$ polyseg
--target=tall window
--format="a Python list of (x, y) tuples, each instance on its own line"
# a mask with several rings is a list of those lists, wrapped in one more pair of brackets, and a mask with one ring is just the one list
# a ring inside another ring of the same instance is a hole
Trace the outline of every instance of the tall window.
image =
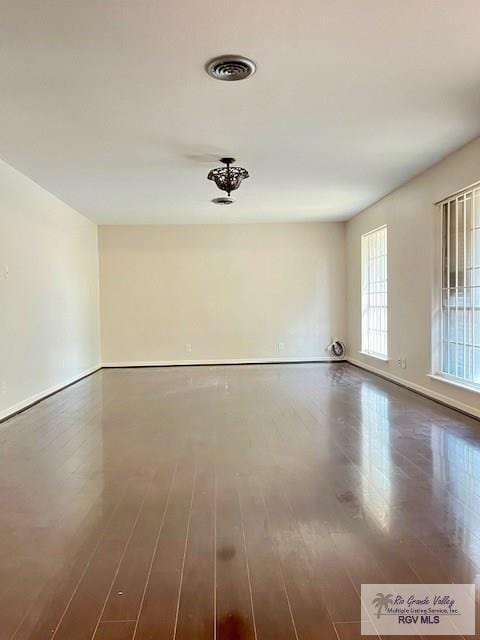
[(440, 372), (446, 376), (480, 388), (480, 186), (457, 193), (439, 204), (442, 221), (442, 272)]
[(387, 227), (383, 226), (362, 236), (361, 241), (362, 265), (362, 351), (375, 357), (386, 359), (388, 354), (387, 345), (387, 310)]

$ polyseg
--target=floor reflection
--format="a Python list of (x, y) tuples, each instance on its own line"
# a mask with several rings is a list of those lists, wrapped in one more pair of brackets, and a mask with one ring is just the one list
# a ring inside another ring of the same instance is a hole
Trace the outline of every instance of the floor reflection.
[(392, 487), (391, 472), (389, 404), (389, 397), (380, 390), (368, 384), (363, 384), (361, 390), (361, 449), (362, 493), (364, 506), (380, 527), (388, 530), (390, 523), (391, 493)]
[(431, 433), (432, 461), (433, 473), (433, 491), (435, 498), (447, 506), (447, 516), (450, 522), (452, 534), (461, 539), (462, 546), (472, 560), (478, 563), (480, 559), (480, 448), (478, 443), (472, 443), (443, 428), (433, 425)]
[[(36, 640), (55, 636), (54, 640), (119, 637), (118, 619), (139, 627), (135, 638), (171, 637), (177, 615), (179, 637), (210, 638), (216, 616), (216, 636), (252, 640), (258, 623), (258, 636), (296, 640), (292, 617), (298, 622), (298, 638), (336, 638), (332, 623), (348, 622), (356, 639), (360, 607), (358, 591), (364, 583), (480, 583), (480, 443), (478, 423), (349, 365), (340, 363), (333, 366), (319, 365), (158, 368), (101, 371), (14, 418), (3, 430), (0, 451), (0, 495), (3, 501), (0, 534), (0, 640)], [(125, 626), (129, 638), (134, 628)]]

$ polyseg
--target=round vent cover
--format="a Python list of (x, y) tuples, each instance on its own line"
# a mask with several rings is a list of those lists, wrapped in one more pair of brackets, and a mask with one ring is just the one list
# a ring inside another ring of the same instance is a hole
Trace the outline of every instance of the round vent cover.
[(220, 205), (229, 205), (234, 203), (234, 199), (229, 197), (218, 197), (211, 200), (212, 203)]
[(242, 80), (252, 75), (256, 70), (256, 64), (251, 60), (242, 56), (230, 55), (225, 55), (213, 59), (207, 63), (206, 68), (207, 73), (213, 78), (224, 81), (235, 81)]

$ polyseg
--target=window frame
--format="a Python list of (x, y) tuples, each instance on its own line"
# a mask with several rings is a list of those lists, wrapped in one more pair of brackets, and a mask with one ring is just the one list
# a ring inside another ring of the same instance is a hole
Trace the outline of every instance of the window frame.
[[(388, 313), (389, 309), (388, 300), (388, 224), (383, 224), (361, 235), (361, 352), (362, 354), (382, 361), (387, 362), (389, 353), (388, 342), (389, 337), (388, 326), (389, 328)], [(381, 307), (385, 309), (385, 320), (386, 326), (384, 331), (385, 335), (385, 353), (373, 350), (369, 344), (368, 337), (365, 341), (366, 334), (368, 336), (371, 330), (369, 326), (365, 327), (365, 322), (368, 322), (368, 311), (371, 307), (370, 302), (365, 303), (365, 297), (372, 295), (371, 286), (369, 281), (368, 293), (366, 293), (365, 279), (369, 275), (365, 267), (365, 260), (371, 260), (369, 253), (367, 257), (364, 251), (370, 251), (366, 247), (369, 238), (380, 231), (384, 231), (385, 259), (384, 279), (378, 282), (385, 282), (385, 292), (379, 292), (385, 294), (385, 305)]]
[[(477, 305), (475, 288), (480, 286), (480, 279), (477, 284), (476, 270), (480, 271), (480, 260), (477, 265), (478, 258), (475, 245), (476, 230), (480, 231), (476, 217), (480, 223), (480, 180), (447, 196), (435, 203), (435, 210), (437, 233), (437, 258), (435, 262), (435, 287), (433, 311), (432, 342), (432, 364), (430, 377), (480, 394), (480, 383), (472, 379), (476, 371), (475, 363), (477, 338), (475, 329), (476, 311), (480, 314), (480, 304)], [(455, 325), (457, 334), (454, 341), (447, 338), (448, 361), (450, 357), (449, 344), (456, 344), (455, 373), (447, 371), (444, 363), (445, 353), (445, 313), (444, 309), (445, 291), (447, 291), (447, 332), (450, 337), (450, 315), (452, 308), (449, 301), (451, 291), (455, 291), (455, 314), (463, 312), (462, 343), (458, 338), (458, 319), (455, 315)], [(451, 286), (450, 246), (451, 240), (451, 204), (455, 203), (455, 286)], [(464, 372), (463, 376), (458, 376), (458, 348), (463, 346), (463, 358), (470, 345), (471, 339), (471, 352), (470, 363), (467, 367), (464, 360), (462, 366)], [(462, 285), (459, 282), (459, 252), (463, 255)], [(462, 205), (463, 229), (459, 235), (459, 201)], [(470, 197), (470, 211), (471, 229), (467, 229), (467, 201)], [(465, 319), (467, 310), (471, 312), (471, 323), (467, 325)], [(459, 290), (463, 290), (463, 303), (458, 306)], [(444, 227), (445, 221), (444, 212), (448, 215), (448, 228), (446, 233)], [(470, 267), (467, 260), (469, 242), (470, 244)], [(447, 256), (445, 260), (445, 233), (447, 240)], [(463, 232), (463, 247), (459, 243), (459, 239)], [(472, 233), (472, 240), (468, 239), (467, 233)], [(470, 270), (470, 286), (467, 276)], [(466, 304), (470, 298), (471, 305)]]

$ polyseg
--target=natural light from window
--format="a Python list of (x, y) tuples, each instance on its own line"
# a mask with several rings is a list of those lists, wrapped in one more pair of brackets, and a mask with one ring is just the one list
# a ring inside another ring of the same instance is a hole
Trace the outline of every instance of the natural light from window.
[(468, 385), (480, 388), (480, 186), (457, 193), (439, 204), (442, 221), (442, 255), (441, 326), (440, 373), (446, 377)]
[(387, 227), (383, 226), (363, 235), (361, 239), (362, 287), (362, 352), (375, 357), (386, 359), (388, 354), (387, 289)]

